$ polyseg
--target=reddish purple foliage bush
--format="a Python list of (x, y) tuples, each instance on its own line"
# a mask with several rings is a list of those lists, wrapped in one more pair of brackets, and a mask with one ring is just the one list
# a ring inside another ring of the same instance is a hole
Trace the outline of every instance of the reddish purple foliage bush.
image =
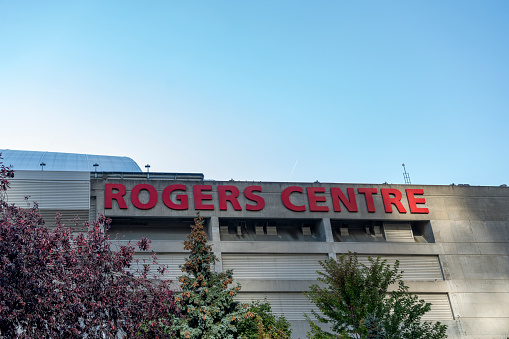
[[(25, 209), (7, 204), (2, 197), (8, 187), (8, 179), (13, 177), (13, 172), (0, 163), (0, 338), (84, 338), (114, 338), (119, 335), (129, 338), (163, 338), (172, 336), (164, 333), (163, 328), (170, 326), (171, 314), (177, 314), (172, 292), (168, 282), (148, 278), (146, 266), (137, 274), (129, 270), (135, 249), (132, 245), (120, 246), (118, 251), (114, 251), (105, 230), (111, 221), (102, 216), (96, 221), (89, 225), (87, 233), (74, 234), (57, 219), (57, 226), (54, 230), (46, 227), (38, 211), (37, 203)], [(143, 238), (138, 245), (145, 250), (149, 248), (149, 241)]]

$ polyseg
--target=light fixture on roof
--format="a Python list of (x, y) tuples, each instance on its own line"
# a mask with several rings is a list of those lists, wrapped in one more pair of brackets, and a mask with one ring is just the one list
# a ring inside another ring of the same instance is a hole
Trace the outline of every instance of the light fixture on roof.
[(44, 166), (45, 166), (47, 165), (43, 162), (40, 163), (41, 169), (42, 172), (44, 168)]
[(100, 165), (98, 163), (94, 163), (93, 165), (95, 172), (95, 173), (94, 177), (97, 178), (97, 167)]
[(145, 166), (146, 170), (147, 168), (147, 179), (149, 179), (149, 170), (151, 166), (148, 164), (146, 165)]

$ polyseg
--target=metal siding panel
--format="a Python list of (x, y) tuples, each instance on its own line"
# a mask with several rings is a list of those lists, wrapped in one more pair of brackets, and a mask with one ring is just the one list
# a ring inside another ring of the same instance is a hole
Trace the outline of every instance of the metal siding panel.
[(42, 181), (40, 180), (49, 181), (77, 181), (75, 180), (84, 181), (90, 181), (90, 172), (82, 171), (76, 171), (72, 172), (64, 171), (30, 171), (20, 170), (15, 172), (15, 176), (13, 180)]
[[(151, 253), (142, 253), (138, 252), (140, 253), (135, 253), (133, 263), (129, 270), (129, 271), (133, 271), (137, 270), (142, 271), (145, 264), (150, 266), (151, 270), (149, 276), (153, 277), (158, 276), (157, 269), (160, 266), (167, 266), (164, 274), (163, 275), (163, 279), (166, 280), (176, 281), (179, 276), (184, 275), (179, 266), (185, 263), (185, 258), (190, 255), (187, 253), (157, 253), (157, 264), (154, 264), (153, 259)], [(136, 262), (137, 258), (140, 261)]]
[(36, 201), (41, 209), (72, 210), (89, 210), (90, 206), (90, 174), (87, 172), (55, 172), (31, 171), (21, 171), (15, 173), (15, 178), (10, 181), (12, 187), (7, 191), (8, 203), (14, 203), (19, 206), (25, 206), (26, 202), (25, 197), (29, 195), (28, 202), (32, 202)]
[(317, 271), (321, 270), (318, 260), (326, 260), (328, 256), (314, 254), (304, 255), (264, 254), (226, 254), (222, 253), (222, 260), (223, 270), (233, 269), (235, 279), (255, 279), (278, 280), (315, 280), (318, 276)]
[[(444, 280), (438, 256), (423, 256), (417, 255), (413, 256), (409, 255), (393, 255), (389, 256), (380, 256), (382, 260), (387, 260), (387, 264), (393, 265), (397, 259), (400, 263), (399, 267), (400, 271), (403, 271), (403, 280), (412, 281), (429, 281)], [(368, 257), (377, 258), (376, 254), (371, 255), (358, 255), (358, 260), (359, 262), (369, 266), (370, 264)]]
[[(56, 221), (55, 217), (57, 212), (61, 214), (61, 222), (67, 227), (72, 227), (73, 231), (82, 232), (88, 231), (83, 225), (84, 222), (89, 220), (89, 210), (61, 210), (63, 211), (55, 210), (41, 210), (40, 208), (39, 212), (41, 216), (44, 220), (47, 227), (52, 228), (56, 227)], [(79, 217), (79, 226), (75, 227), (74, 221), (75, 217)]]

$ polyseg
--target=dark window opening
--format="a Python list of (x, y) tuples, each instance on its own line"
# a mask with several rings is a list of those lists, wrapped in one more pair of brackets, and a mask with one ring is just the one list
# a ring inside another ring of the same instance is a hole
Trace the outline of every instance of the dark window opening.
[[(195, 223), (193, 218), (134, 218), (112, 218), (111, 228), (108, 231), (111, 240), (137, 240), (143, 237), (153, 240), (178, 240), (180, 241), (187, 240), (187, 236), (191, 231), (191, 225)], [(207, 235), (207, 239), (210, 240), (209, 219), (204, 218), (204, 228)]]
[(331, 220), (333, 237), (335, 242), (402, 242), (425, 243), (433, 243), (435, 242), (431, 226), (429, 221), (381, 221), (365, 220), (361, 221), (357, 220)]
[(304, 219), (247, 219), (219, 218), (220, 232), (221, 241), (309, 241), (313, 242), (322, 241), (326, 241), (320, 219), (302, 220)]

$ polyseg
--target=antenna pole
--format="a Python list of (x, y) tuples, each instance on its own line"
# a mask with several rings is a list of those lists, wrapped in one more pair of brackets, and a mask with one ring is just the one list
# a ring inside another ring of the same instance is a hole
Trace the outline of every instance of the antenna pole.
[(406, 168), (404, 162), (402, 165), (404, 169), (404, 173), (403, 174), (405, 182), (405, 184), (411, 184), (410, 176), (409, 173), (406, 172)]

